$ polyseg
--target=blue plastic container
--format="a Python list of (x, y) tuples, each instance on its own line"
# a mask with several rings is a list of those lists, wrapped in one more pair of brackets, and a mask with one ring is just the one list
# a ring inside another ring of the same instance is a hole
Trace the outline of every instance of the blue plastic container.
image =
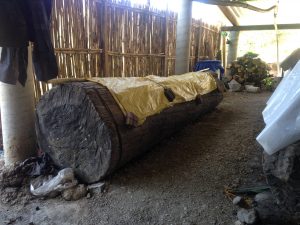
[(201, 60), (203, 61), (198, 61), (195, 66), (194, 71), (197, 71), (202, 70), (207, 68), (211, 70), (212, 71), (217, 72), (217, 70), (220, 70), (221, 79), (223, 77), (225, 69), (224, 71), (224, 69), (221, 64), (221, 61), (217, 60)]

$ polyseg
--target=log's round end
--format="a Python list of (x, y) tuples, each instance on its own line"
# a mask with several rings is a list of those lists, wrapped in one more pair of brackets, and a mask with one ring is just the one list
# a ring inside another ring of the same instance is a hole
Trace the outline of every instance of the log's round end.
[(95, 96), (97, 91), (92, 88), (87, 90), (82, 83), (77, 85), (71, 84), (66, 84), (57, 86), (52, 89), (42, 97), (37, 106), (36, 115), (37, 118), (36, 123), (38, 140), (41, 150), (49, 154), (56, 165), (62, 168), (71, 167), (79, 179), (84, 182), (91, 183), (98, 181), (108, 173), (112, 165), (114, 150), (116, 144), (114, 136), (116, 136), (110, 126), (103, 120), (102, 115), (98, 112), (100, 103), (95, 102)]

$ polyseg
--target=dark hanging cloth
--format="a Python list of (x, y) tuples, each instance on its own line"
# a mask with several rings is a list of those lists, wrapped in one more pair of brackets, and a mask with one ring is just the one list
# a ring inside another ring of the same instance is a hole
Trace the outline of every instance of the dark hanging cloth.
[(14, 84), (18, 81), (24, 86), (26, 82), (27, 74), (28, 56), (28, 52), (27, 47), (18, 47), (20, 48), (12, 47), (3, 47), (2, 50), (0, 61), (0, 81), (10, 84)]
[(0, 63), (0, 81), (10, 84), (14, 84), (18, 81), (23, 85), (25, 85), (27, 74), (27, 50), (28, 42), (31, 41), (34, 43), (33, 54), (33, 61), (35, 73), (38, 80), (45, 81), (55, 78), (58, 73), (58, 69), (50, 36), (50, 19), (52, 3), (52, 0), (0, 0), (0, 46), (2, 47)]

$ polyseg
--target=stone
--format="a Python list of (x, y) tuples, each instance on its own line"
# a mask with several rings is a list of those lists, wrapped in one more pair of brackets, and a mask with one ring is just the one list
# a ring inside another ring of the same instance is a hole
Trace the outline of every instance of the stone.
[(241, 89), (241, 84), (236, 81), (237, 80), (232, 79), (228, 84), (230, 89), (230, 91), (234, 92), (242, 90)]
[(238, 206), (242, 208), (249, 208), (249, 206), (243, 197), (239, 196), (236, 196), (233, 200), (232, 202), (233, 204)]
[(254, 201), (258, 203), (264, 201), (269, 201), (270, 203), (272, 202), (273, 204), (274, 200), (272, 199), (274, 199), (271, 192), (269, 191), (265, 191), (267, 192), (263, 192), (255, 195), (254, 200)]
[(88, 192), (86, 196), (87, 199), (90, 199), (92, 197), (90, 192)]
[(238, 220), (238, 221), (235, 222), (234, 225), (244, 225), (244, 223), (242, 223), (242, 222)]
[(97, 182), (99, 183), (92, 184), (87, 186), (87, 189), (90, 193), (95, 194), (103, 193), (104, 192), (106, 187), (106, 183), (104, 182)]
[(74, 191), (73, 188), (68, 188), (70, 189), (67, 189), (62, 192), (62, 196), (64, 199), (68, 201), (72, 200), (72, 196)]
[(276, 201), (280, 206), (285, 208), (289, 211), (296, 213), (296, 206), (299, 201), (300, 197), (300, 140), (275, 153), (271, 155), (264, 154), (263, 168), (269, 185)]
[(85, 185), (83, 184), (81, 184), (76, 187), (72, 197), (73, 197), (73, 200), (77, 200), (86, 196), (87, 192), (87, 189)]
[(74, 187), (67, 189), (63, 191), (62, 196), (64, 199), (69, 201), (71, 200), (75, 201), (84, 197), (87, 195), (87, 189), (85, 185), (81, 184)]
[(256, 223), (258, 219), (256, 210), (254, 209), (240, 209), (237, 214), (238, 220), (242, 222), (245, 222), (247, 224), (254, 224)]
[(233, 200), (234, 201), (232, 201), (234, 205), (239, 205), (243, 200), (244, 199), (240, 196), (236, 196)]
[(264, 224), (268, 224), (285, 225), (290, 224), (288, 225), (297, 224), (296, 221), (292, 222), (291, 218), (293, 218), (289, 211), (277, 204), (275, 199), (271, 192), (267, 191), (262, 193), (257, 194), (254, 198), (254, 201), (255, 209), (259, 217), (261, 223)]

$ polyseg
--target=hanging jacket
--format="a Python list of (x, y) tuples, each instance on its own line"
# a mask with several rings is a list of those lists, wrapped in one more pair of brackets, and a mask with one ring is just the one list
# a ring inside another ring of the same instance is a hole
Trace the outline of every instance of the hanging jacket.
[(23, 85), (25, 85), (27, 75), (26, 71), (27, 67), (27, 46), (29, 41), (34, 42), (33, 53), (33, 59), (34, 69), (37, 79), (41, 81), (46, 81), (55, 78), (58, 73), (58, 69), (51, 40), (49, 26), (50, 28), (50, 20), (52, 1), (50, 0), (0, 0), (0, 47), (2, 47), (0, 62), (0, 81), (10, 84), (14, 84), (18, 81)]

